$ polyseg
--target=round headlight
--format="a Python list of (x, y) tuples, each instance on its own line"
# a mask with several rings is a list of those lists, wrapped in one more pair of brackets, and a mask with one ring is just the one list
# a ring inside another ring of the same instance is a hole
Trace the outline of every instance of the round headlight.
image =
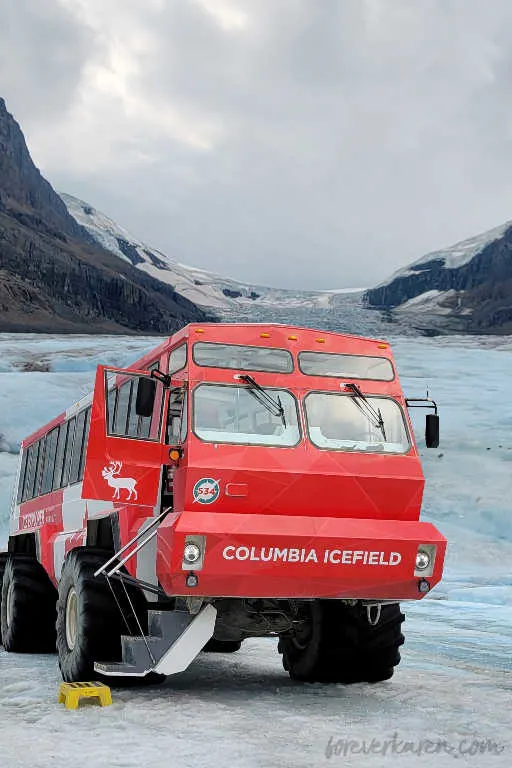
[(416, 569), (421, 571), (427, 569), (430, 564), (431, 560), (430, 561), (430, 556), (427, 552), (423, 551), (419, 551), (416, 556)]
[(201, 554), (201, 550), (195, 543), (190, 543), (185, 546), (184, 551), (183, 558), (186, 563), (191, 564), (195, 563), (200, 560)]

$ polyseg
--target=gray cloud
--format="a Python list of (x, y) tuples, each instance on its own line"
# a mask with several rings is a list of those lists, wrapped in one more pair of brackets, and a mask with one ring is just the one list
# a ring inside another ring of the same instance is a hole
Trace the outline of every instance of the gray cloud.
[(2, 0), (0, 28), (0, 92), (8, 98), (10, 108), (31, 124), (61, 116), (68, 110), (76, 95), (84, 67), (94, 46), (94, 38), (89, 29), (77, 19), (69, 9), (56, 0)]
[(368, 286), (421, 254), (512, 218), (512, 184), (508, 170), (512, 155), (512, 49), (512, 7), (507, 0), (421, 0), (225, 0), (100, 0), (18, 3), (9, 5), (7, 32), (1, 32), (0, 91), (27, 130), (35, 158), (55, 186), (88, 200), (145, 240), (183, 261), (254, 282), (294, 287)]

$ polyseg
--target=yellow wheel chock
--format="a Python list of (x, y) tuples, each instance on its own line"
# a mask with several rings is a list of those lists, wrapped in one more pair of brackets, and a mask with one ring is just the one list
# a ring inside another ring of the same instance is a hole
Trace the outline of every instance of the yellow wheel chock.
[(59, 690), (59, 694), (58, 703), (64, 703), (66, 708), (71, 709), (77, 709), (81, 698), (96, 698), (102, 707), (111, 705), (112, 701), (111, 692), (109, 687), (99, 682), (75, 682), (73, 683), (62, 683)]

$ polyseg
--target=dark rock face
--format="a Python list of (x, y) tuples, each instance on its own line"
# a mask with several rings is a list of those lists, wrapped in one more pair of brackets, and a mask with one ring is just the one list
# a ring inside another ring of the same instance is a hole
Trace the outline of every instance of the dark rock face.
[(451, 292), (439, 305), (446, 311), (445, 320), (439, 320), (447, 329), (473, 333), (510, 333), (512, 329), (512, 227), (508, 227), (502, 236), (484, 246), (471, 260), (457, 268), (446, 268), (444, 259), (438, 258), (410, 267), (408, 275), (399, 275), (387, 284), (367, 291), (364, 299), (368, 306), (378, 309), (392, 309), (400, 306), (410, 299), (432, 290)]
[(239, 298), (243, 295), (240, 291), (232, 290), (232, 289), (224, 288), (221, 292), (226, 296), (232, 298)]
[(73, 218), (68, 212), (64, 203), (50, 185), (42, 176), (32, 161), (22, 132), (18, 124), (6, 109), (5, 101), (0, 97), (0, 210), (18, 218), (23, 225), (45, 228), (49, 234), (58, 233), (91, 242), (90, 236)]
[(121, 238), (117, 238), (118, 245), (122, 253), (129, 259), (133, 266), (135, 266), (140, 263), (144, 263), (144, 259), (142, 259), (137, 250), (134, 246), (127, 241)]
[[(64, 203), (32, 162), (21, 129), (7, 110), (4, 101), (0, 98), (0, 331), (73, 332), (99, 333), (106, 332), (170, 333), (187, 323), (206, 319), (203, 312), (168, 286), (141, 272), (99, 246), (68, 212)], [(134, 262), (141, 257), (131, 251), (125, 254)]]

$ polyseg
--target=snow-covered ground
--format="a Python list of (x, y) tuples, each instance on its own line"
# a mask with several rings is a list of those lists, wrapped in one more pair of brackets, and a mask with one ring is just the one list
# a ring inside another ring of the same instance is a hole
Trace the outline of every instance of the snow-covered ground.
[[(232, 657), (201, 656), (187, 671), (155, 689), (114, 691), (114, 706), (104, 709), (89, 707), (72, 713), (56, 703), (59, 679), (55, 658), (0, 654), (0, 767), (44, 768), (70, 761), (77, 766), (253, 766), (440, 766), (511, 766), (512, 762), (512, 406), (509, 383), (512, 378), (512, 339), (446, 337), (438, 339), (398, 338), (392, 343), (407, 396), (422, 396), (427, 386), (439, 405), (441, 418), (441, 448), (421, 451), (427, 480), (423, 518), (434, 522), (450, 540), (445, 579), (423, 602), (403, 606), (407, 615), (403, 661), (391, 682), (374, 685), (339, 686), (295, 685), (285, 676), (273, 641), (250, 640)], [(155, 338), (53, 337), (0, 334), (0, 544), (7, 534), (9, 497), (16, 466), (15, 450), (20, 439), (90, 390), (97, 362), (125, 365), (156, 344)], [(424, 421), (422, 412), (413, 413), (420, 444)]]

